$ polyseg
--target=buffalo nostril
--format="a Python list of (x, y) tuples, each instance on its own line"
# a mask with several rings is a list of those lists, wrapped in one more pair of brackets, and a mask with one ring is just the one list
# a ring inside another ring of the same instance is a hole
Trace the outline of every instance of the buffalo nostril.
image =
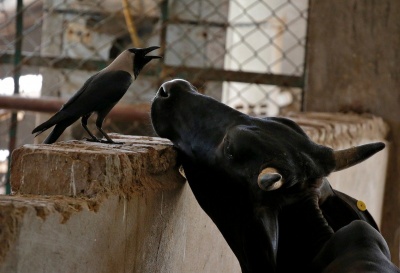
[(164, 97), (168, 97), (169, 94), (168, 93), (163, 86), (161, 86), (158, 92), (159, 96)]

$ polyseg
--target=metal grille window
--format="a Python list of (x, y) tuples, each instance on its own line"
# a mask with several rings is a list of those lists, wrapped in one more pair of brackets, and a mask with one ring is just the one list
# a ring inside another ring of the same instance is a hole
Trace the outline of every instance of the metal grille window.
[[(92, 72), (102, 67), (123, 49), (134, 44), (136, 35), (137, 46), (144, 46), (152, 44), (162, 44), (165, 56), (163, 63), (153, 65), (152, 73), (156, 73), (157, 79), (137, 82), (141, 86), (128, 94), (126, 98), (127, 103), (147, 102), (154, 92), (154, 85), (168, 77), (181, 76), (202, 84), (209, 81), (225, 82), (223, 100), (229, 104), (235, 97), (243, 98), (243, 103), (254, 104), (253, 100), (259, 101), (259, 106), (272, 97), (275, 89), (271, 87), (259, 88), (257, 84), (265, 84), (301, 87), (301, 78), (303, 74), (307, 11), (307, 0), (270, 0), (266, 1), (252, 0), (166, 0), (162, 1), (148, 0), (127, 1), (128, 8), (124, 9), (124, 1), (106, 0), (89, 1), (65, 0), (25, 0), (23, 12), (24, 21), (23, 30), (23, 51), (21, 63), (22, 75), (30, 73), (43, 74), (43, 84), (42, 95), (68, 98)], [(15, 1), (5, 0), (0, 3), (0, 55), (1, 59), (0, 78), (5, 78), (12, 75), (13, 56), (16, 44), (15, 9)], [(125, 15), (127, 10), (135, 29), (135, 34), (130, 33)], [(247, 102), (245, 93), (253, 93), (260, 99), (251, 99)], [(274, 78), (269, 74), (292, 76), (296, 77)], [(258, 92), (271, 94), (259, 97)]]
[[(66, 100), (96, 71), (104, 67), (124, 49), (134, 46), (138, 47), (160, 45), (163, 58), (160, 62), (152, 62), (146, 67), (120, 103), (131, 105), (148, 112), (148, 106), (160, 83), (171, 78), (184, 78), (198, 86), (200, 91), (212, 96), (241, 111), (254, 115), (277, 115), (289, 110), (300, 110), (304, 69), (308, 0), (74, 0), (2, 0), (0, 4), (0, 96), (13, 94), (14, 85), (9, 77), (19, 78), (19, 95), (24, 96), (55, 97)], [(0, 105), (0, 150), (6, 150), (10, 135), (10, 125), (18, 121), (17, 145), (33, 142), (30, 131), (36, 124), (49, 116), (36, 116), (29, 112), (13, 116)], [(152, 130), (150, 125), (139, 125), (133, 120), (129, 122), (108, 122), (108, 130), (122, 133), (145, 134)], [(23, 8), (16, 12), (17, 2), (23, 2)], [(25, 75), (37, 75), (35, 79)]]
[[(225, 68), (229, 69), (259, 73), (269, 73), (279, 75), (289, 75), (302, 76), (304, 69), (304, 62), (307, 9), (307, 1), (258, 1), (236, 0), (231, 2), (229, 17), (230, 26), (228, 30), (227, 49)], [(224, 102), (247, 113), (255, 115), (277, 115), (283, 107), (295, 104), (294, 108), (299, 108), (299, 98), (300, 90), (270, 85), (234, 82), (229, 82), (224, 85)]]

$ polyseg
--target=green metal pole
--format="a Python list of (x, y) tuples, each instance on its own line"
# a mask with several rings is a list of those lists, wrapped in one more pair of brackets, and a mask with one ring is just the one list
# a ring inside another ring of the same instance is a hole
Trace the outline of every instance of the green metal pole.
[[(21, 59), (23, 31), (23, 0), (17, 0), (16, 17), (15, 51), (14, 60), (14, 95), (19, 95), (19, 80), (21, 73)], [(10, 194), (11, 192), (10, 176), (11, 172), (11, 157), (12, 153), (16, 146), (16, 140), (18, 120), (17, 119), (17, 112), (13, 112), (11, 116), (11, 121), (9, 131), (9, 143), (8, 148), (9, 152), (8, 161), (8, 169), (6, 177), (6, 194)]]

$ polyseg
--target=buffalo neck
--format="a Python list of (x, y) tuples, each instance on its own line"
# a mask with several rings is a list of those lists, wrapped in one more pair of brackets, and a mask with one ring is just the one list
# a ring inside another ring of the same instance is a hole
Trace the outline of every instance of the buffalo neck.
[[(324, 217), (321, 210), (318, 205), (318, 196), (310, 195), (301, 200), (286, 207), (282, 208), (278, 219), (279, 225), (278, 264), (279, 272), (287, 272), (301, 268), (305, 270), (309, 267), (313, 259), (326, 242), (330, 239), (334, 232)], [(279, 261), (292, 261), (290, 262), (281, 262)]]

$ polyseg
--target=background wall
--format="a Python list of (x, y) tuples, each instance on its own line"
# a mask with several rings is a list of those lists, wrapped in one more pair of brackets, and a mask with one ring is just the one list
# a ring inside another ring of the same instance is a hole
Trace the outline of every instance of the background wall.
[(400, 69), (399, 65), (400, 57), (400, 23), (399, 19), (400, 11), (400, 2), (388, 0), (338, 0), (334, 1), (324, 0), (310, 0), (308, 39), (307, 71), (304, 107), (306, 111), (328, 111), (332, 112), (343, 111), (368, 112), (382, 117), (389, 124), (391, 131), (390, 135), (391, 147), (387, 175), (381, 229), (391, 249), (393, 261), (399, 265), (399, 240), (398, 236), (400, 224), (399, 210), (400, 204), (400, 162), (398, 158), (400, 154)]

